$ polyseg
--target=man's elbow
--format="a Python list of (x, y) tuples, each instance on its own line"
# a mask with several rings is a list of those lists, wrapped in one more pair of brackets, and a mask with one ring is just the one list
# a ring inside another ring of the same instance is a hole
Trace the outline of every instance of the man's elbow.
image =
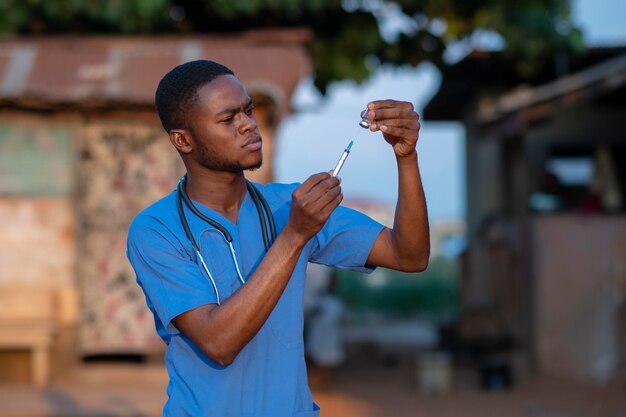
[(422, 251), (419, 255), (415, 256), (407, 257), (401, 264), (400, 271), (405, 272), (422, 272), (426, 270), (429, 264), (430, 252), (429, 248), (426, 250)]
[(227, 367), (233, 363), (236, 357), (238, 352), (235, 352), (231, 349), (212, 343), (211, 344), (207, 343), (208, 344), (203, 345), (201, 349), (204, 354), (210, 359), (219, 365), (223, 367)]
[(414, 272), (422, 272), (426, 270), (429, 264), (429, 256), (426, 256), (421, 259), (416, 263)]
[(218, 356), (214, 358), (212, 358), (216, 363), (223, 367), (227, 367), (232, 364), (235, 358), (235, 356), (223, 355), (222, 356)]
[(424, 258), (426, 259), (422, 259), (416, 260), (403, 266), (401, 269), (402, 272), (422, 272), (426, 270), (427, 269), (429, 262), (429, 258)]

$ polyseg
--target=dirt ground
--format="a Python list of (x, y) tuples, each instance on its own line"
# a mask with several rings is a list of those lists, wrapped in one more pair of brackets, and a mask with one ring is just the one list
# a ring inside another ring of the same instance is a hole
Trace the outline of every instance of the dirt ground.
[[(545, 378), (532, 378), (507, 390), (489, 392), (479, 388), (472, 377), (455, 371), (454, 385), (448, 393), (436, 395), (420, 393), (417, 387), (415, 369), (405, 364), (386, 366), (377, 364), (373, 366), (345, 367), (334, 372), (329, 389), (314, 389), (314, 399), (322, 407), (321, 417), (523, 417), (626, 417), (626, 384), (617, 381), (607, 386), (596, 386)], [(70, 378), (55, 382), (47, 389), (37, 389), (24, 385), (0, 385), (0, 417), (159, 417), (165, 398), (166, 374), (163, 366), (130, 364), (120, 365), (85, 365)]]
[(352, 370), (336, 372), (331, 390), (314, 392), (314, 398), (322, 409), (321, 416), (328, 417), (357, 416), (362, 417), (581, 417), (626, 417), (626, 385), (616, 382), (607, 386), (595, 386), (547, 378), (532, 378), (509, 389), (490, 392), (480, 388), (468, 375), (456, 379), (454, 386), (445, 394), (433, 394), (421, 393), (417, 387), (414, 370), (406, 367)]

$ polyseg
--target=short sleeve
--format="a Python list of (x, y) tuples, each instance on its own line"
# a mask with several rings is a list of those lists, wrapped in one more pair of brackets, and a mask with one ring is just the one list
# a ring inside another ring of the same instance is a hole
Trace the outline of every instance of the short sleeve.
[(154, 314), (170, 334), (179, 333), (171, 321), (180, 314), (206, 304), (217, 303), (217, 298), (210, 283), (203, 273), (195, 258), (188, 253), (169, 230), (155, 219), (144, 219), (134, 221), (129, 231), (127, 253), (130, 262), (135, 271), (138, 283), (141, 287)]
[(333, 213), (323, 228), (315, 237), (316, 244), (309, 259), (311, 262), (318, 263), (343, 269), (348, 269), (368, 273), (373, 271), (374, 267), (365, 264), (374, 243), (384, 226), (367, 216), (355, 210), (340, 205)]

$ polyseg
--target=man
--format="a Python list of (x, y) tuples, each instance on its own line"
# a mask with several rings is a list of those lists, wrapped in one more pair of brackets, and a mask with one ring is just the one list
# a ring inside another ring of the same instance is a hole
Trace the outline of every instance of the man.
[[(339, 206), (342, 200), (340, 180), (326, 172), (313, 175), (300, 185), (271, 184), (247, 186), (243, 171), (258, 168), (262, 162), (262, 142), (253, 110), (253, 104), (244, 87), (228, 68), (211, 61), (193, 61), (177, 67), (163, 77), (156, 92), (156, 107), (164, 127), (188, 170), (178, 189), (138, 214), (130, 227), (127, 252), (154, 318), (158, 332), (167, 345), (165, 360), (170, 378), (164, 416), (261, 416), (266, 417), (317, 416), (320, 410), (313, 402), (307, 382), (302, 339), (303, 321), (302, 304), (306, 264), (312, 262), (364, 271), (380, 266), (407, 271), (425, 270), (429, 255), (428, 223), (415, 146), (418, 138), (419, 118), (410, 103), (387, 100), (370, 102), (366, 116), (371, 122), (370, 131), (380, 131), (396, 153), (399, 177), (399, 195), (393, 229), (388, 229), (358, 212)], [(269, 246), (261, 238), (270, 220), (275, 223), (276, 236)]]

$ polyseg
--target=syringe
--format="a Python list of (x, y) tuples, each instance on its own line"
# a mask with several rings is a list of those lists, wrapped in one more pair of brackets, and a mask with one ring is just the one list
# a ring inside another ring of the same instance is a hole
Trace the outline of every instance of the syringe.
[(338, 175), (350, 152), (353, 143), (352, 139), (347, 147), (346, 147), (333, 171), (332, 176), (334, 177)]

